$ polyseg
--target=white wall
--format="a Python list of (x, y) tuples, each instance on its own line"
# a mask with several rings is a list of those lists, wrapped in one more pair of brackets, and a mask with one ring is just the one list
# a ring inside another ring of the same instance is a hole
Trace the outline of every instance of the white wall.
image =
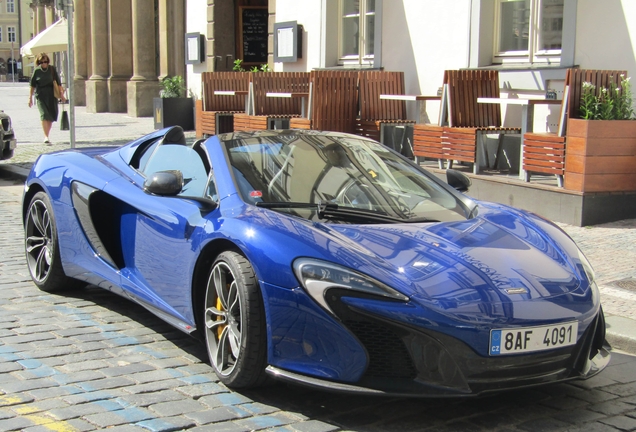
[[(207, 0), (187, 0), (186, 13), (186, 33), (200, 33), (205, 36), (207, 32)], [(207, 70), (205, 62), (197, 65), (186, 65), (186, 79), (188, 90), (194, 94), (197, 99), (201, 99), (201, 73)]]
[(322, 0), (276, 0), (276, 22), (296, 21), (304, 27), (303, 38), (303, 47), (302, 58), (295, 62), (275, 63), (274, 68), (275, 71), (295, 72), (303, 72), (320, 67), (321, 43), (322, 36), (321, 32), (322, 12)]
[[(468, 66), (470, 19), (470, 0), (410, 0), (398, 1), (384, 0), (382, 34), (382, 64), (387, 71), (404, 71), (406, 94), (436, 95), (438, 88), (442, 86), (444, 69), (453, 69), (464, 68)], [(439, 110), (439, 102), (427, 102), (426, 109), (429, 121), (436, 122)], [(408, 103), (409, 116), (414, 119), (414, 105)]]
[(575, 64), (585, 69), (610, 69), (627, 70), (629, 76), (635, 76), (636, 69), (636, 0), (578, 0), (575, 58)]

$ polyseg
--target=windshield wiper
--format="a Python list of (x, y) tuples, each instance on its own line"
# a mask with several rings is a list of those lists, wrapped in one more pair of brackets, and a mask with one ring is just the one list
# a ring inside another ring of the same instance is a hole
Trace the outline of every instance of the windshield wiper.
[(335, 203), (331, 202), (320, 201), (317, 203), (288, 202), (257, 202), (256, 206), (270, 209), (279, 208), (316, 208), (319, 219), (335, 219), (348, 220), (352, 219), (376, 222), (405, 223), (436, 222), (440, 221), (427, 218), (422, 218), (404, 219), (362, 209), (349, 207), (342, 207)]

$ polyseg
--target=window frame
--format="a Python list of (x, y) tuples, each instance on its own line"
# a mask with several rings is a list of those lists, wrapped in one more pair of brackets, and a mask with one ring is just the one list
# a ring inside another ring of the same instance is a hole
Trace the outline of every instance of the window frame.
[(375, 0), (375, 9), (372, 13), (374, 17), (374, 36), (373, 41), (374, 53), (370, 55), (366, 55), (368, 44), (365, 40), (367, 22), (366, 17), (369, 16), (367, 5), (368, 0), (359, 0), (358, 27), (358, 55), (345, 55), (342, 51), (342, 41), (344, 33), (343, 21), (345, 17), (343, 13), (344, 0), (338, 0), (338, 36), (337, 41), (338, 63), (343, 66), (374, 67), (378, 48), (377, 40), (378, 30), (378, 15), (382, 5), (381, 0)]
[(4, 42), (3, 41), (3, 28), (4, 27), (0, 26), (0, 43)]
[[(6, 0), (6, 12), (9, 13), (15, 13), (15, 0)], [(12, 10), (9, 10), (10, 9)]]
[(14, 26), (7, 26), (7, 41), (8, 43), (17, 41), (17, 28)]
[(493, 47), (493, 64), (560, 64), (563, 56), (563, 47), (566, 28), (564, 24), (566, 11), (566, 1), (563, 0), (563, 13), (561, 29), (561, 48), (544, 50), (539, 48), (540, 38), (540, 25), (543, 19), (542, 14), (544, 8), (541, 7), (544, 0), (530, 0), (528, 49), (523, 51), (500, 51), (499, 47), (502, 28), (501, 23), (501, 5), (507, 0), (494, 0), (494, 24)]

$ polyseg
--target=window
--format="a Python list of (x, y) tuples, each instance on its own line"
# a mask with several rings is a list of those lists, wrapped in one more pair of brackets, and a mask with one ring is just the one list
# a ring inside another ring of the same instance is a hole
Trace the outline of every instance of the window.
[(495, 63), (518, 63), (522, 62), (539, 63), (559, 63), (561, 55), (563, 32), (564, 0), (496, 0), (495, 18), (497, 33), (495, 39)]
[(0, 28), (0, 42), (3, 42), (3, 33), (1, 25)]
[(7, 42), (16, 42), (16, 27), (12, 26), (8, 26), (7, 29)]
[(7, 0), (6, 9), (7, 13), (15, 13), (15, 0)]
[(339, 56), (341, 64), (373, 65), (375, 48), (374, 44), (375, 32), (376, 10), (376, 0), (340, 0), (339, 5), (339, 14), (340, 18), (339, 29)]

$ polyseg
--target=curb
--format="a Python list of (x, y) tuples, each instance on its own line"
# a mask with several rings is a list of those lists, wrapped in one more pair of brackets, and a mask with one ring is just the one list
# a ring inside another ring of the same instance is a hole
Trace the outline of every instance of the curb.
[(614, 316), (606, 315), (605, 319), (607, 328), (606, 333), (606, 338), (613, 350), (619, 350), (627, 353), (636, 355), (636, 321), (632, 319), (619, 316)]

